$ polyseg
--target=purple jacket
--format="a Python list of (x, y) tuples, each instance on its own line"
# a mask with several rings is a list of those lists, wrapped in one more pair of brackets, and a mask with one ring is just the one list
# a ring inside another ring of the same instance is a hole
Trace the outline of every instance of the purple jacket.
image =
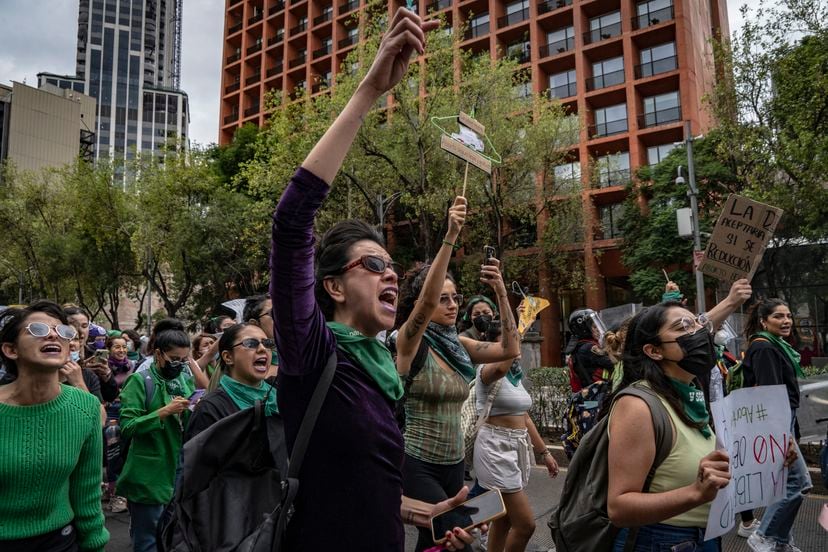
[[(336, 373), (319, 417), (300, 471), (296, 510), (287, 530), (287, 551), (354, 550), (403, 551), (404, 535), (400, 512), (402, 485), (403, 440), (395, 420), (393, 403), (386, 398), (369, 375), (338, 350)], [(314, 217), (330, 190), (329, 184), (300, 167), (282, 195), (273, 218), (270, 291), (272, 299), (276, 342), (280, 357), (278, 377), (278, 403), (285, 425), (288, 448), (292, 449), (305, 410), (329, 355), (336, 347), (336, 338), (329, 329), (314, 296)]]

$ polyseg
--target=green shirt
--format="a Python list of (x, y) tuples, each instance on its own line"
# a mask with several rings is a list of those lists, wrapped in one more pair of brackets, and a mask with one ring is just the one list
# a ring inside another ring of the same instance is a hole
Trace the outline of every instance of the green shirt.
[(92, 394), (61, 384), (61, 392), (54, 400), (31, 406), (14, 406), (0, 403), (0, 541), (29, 538), (57, 530), (74, 522), (80, 551), (102, 551), (109, 538), (100, 504), (101, 491), (102, 433), (100, 403)]
[(176, 469), (182, 444), (182, 439), (190, 414), (189, 409), (178, 415), (171, 415), (161, 420), (157, 411), (172, 400), (171, 388), (179, 396), (189, 397), (195, 390), (193, 380), (183, 373), (173, 380), (165, 380), (159, 375), (153, 363), (149, 370), (154, 382), (154, 393), (148, 410), (145, 406), (145, 384), (143, 380), (145, 372), (132, 373), (125, 381), (120, 394), (121, 403), (120, 418), (122, 437), (131, 441), (127, 459), (117, 483), (117, 493), (129, 500), (144, 504), (166, 504), (172, 499)]

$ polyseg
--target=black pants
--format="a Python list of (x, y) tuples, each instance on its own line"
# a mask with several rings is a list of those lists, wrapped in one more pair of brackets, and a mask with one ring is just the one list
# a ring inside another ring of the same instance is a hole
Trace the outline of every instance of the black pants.
[(4, 552), (78, 552), (75, 527), (71, 524), (45, 534), (23, 539), (9, 540), (0, 540), (0, 549)]
[[(441, 465), (423, 461), (406, 454), (402, 471), (403, 479), (403, 494), (410, 498), (430, 503), (435, 503), (443, 501), (457, 494), (464, 484), (464, 461), (451, 465)], [(419, 535), (415, 551), (420, 552), (434, 545), (431, 529), (417, 527)]]

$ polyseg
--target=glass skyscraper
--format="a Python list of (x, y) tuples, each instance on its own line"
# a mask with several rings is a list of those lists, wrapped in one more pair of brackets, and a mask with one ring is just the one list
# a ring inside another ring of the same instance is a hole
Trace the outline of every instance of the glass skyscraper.
[(96, 159), (109, 157), (115, 161), (129, 159), (137, 152), (164, 152), (171, 148), (188, 147), (189, 109), (187, 95), (179, 89), (180, 77), (181, 0), (79, 0), (76, 76), (65, 76), (43, 73), (38, 74), (40, 84), (47, 83), (79, 91), (96, 98), (98, 107), (95, 129)]

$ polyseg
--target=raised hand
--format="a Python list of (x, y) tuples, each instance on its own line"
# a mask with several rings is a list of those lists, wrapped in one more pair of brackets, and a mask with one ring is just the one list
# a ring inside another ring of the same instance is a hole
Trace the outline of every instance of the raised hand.
[(405, 8), (401, 7), (396, 12), (380, 44), (377, 54), (371, 67), (362, 82), (361, 86), (368, 87), (374, 91), (377, 97), (387, 92), (400, 82), (408, 69), (412, 56), (415, 52), (420, 55), (424, 54), (425, 42), (425, 33), (437, 28), (440, 24), (439, 20), (424, 21), (414, 12)]
[(493, 257), (490, 261), (490, 264), (481, 265), (480, 280), (481, 282), (490, 286), (498, 295), (498, 296), (506, 294), (505, 284), (504, 284), (501, 273), (499, 269), (500, 261)]
[(453, 206), (449, 208), (448, 217), (448, 228), (446, 236), (448, 241), (455, 242), (460, 233), (465, 222), (467, 207), (467, 199), (461, 196), (456, 196)]

